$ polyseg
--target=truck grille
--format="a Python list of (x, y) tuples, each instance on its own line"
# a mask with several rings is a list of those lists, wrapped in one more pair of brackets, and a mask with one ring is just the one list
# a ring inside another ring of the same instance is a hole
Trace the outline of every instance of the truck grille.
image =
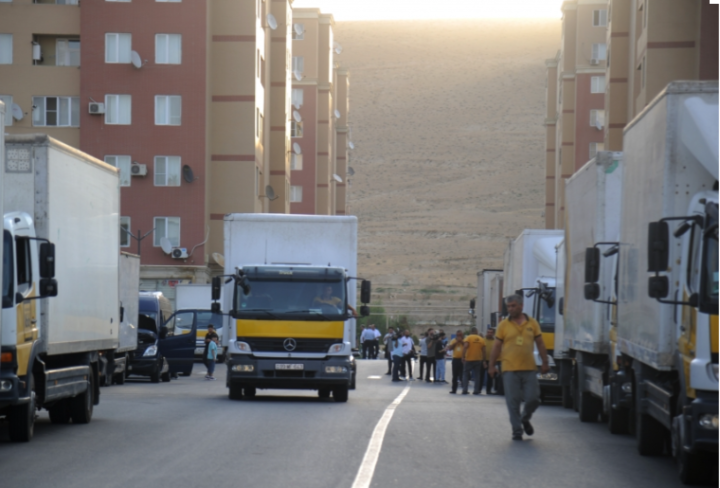
[(303, 371), (281, 370), (263, 370), (263, 376), (267, 378), (314, 378), (316, 373), (315, 371)]
[(342, 339), (295, 339), (296, 345), (295, 350), (289, 351), (284, 347), (285, 338), (260, 338), (240, 338), (239, 336), (238, 340), (248, 343), (254, 352), (276, 352), (319, 353), (327, 353), (331, 345), (342, 342)]

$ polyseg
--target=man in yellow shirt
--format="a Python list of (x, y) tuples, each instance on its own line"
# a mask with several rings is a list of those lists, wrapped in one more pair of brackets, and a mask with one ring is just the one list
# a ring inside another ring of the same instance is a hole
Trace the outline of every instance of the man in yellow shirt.
[(472, 327), (468, 336), (464, 339), (463, 348), (463, 389), (462, 394), (467, 396), (470, 377), (472, 373), (474, 377), (474, 395), (479, 395), (482, 386), (484, 373), (482, 365), (485, 358), (485, 340), (479, 335), (476, 327)]
[[(494, 364), (502, 353), (502, 377), (505, 393), (505, 397), (513, 432), (512, 440), (522, 440), (523, 431), (529, 436), (535, 432), (529, 420), (539, 405), (540, 390), (537, 375), (537, 369), (533, 353), (535, 344), (542, 359), (541, 373), (546, 373), (549, 369), (548, 358), (540, 327), (536, 320), (523, 314), (523, 297), (518, 295), (509, 295), (505, 300), (509, 316), (498, 325), (488, 371), (491, 377), (497, 372)], [(522, 414), (519, 409), (524, 401)]]
[(456, 394), (458, 385), (460, 381), (463, 369), (462, 357), (463, 351), (463, 331), (458, 330), (454, 339), (450, 341), (443, 352), (452, 350), (452, 361), (451, 365), (452, 369), (452, 373), (451, 394)]

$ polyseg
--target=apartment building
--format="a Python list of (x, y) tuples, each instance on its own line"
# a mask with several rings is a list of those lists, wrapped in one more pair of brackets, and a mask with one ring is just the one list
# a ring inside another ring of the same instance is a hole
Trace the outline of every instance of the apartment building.
[[(291, 136), (292, 140), (290, 206), (291, 213), (302, 214), (335, 215), (339, 210), (344, 214), (346, 207), (347, 128), (349, 75), (347, 69), (337, 67), (334, 60), (335, 53), (340, 50), (334, 39), (332, 14), (322, 14), (319, 9), (293, 9), (292, 105)], [(338, 133), (342, 140), (338, 143)]]
[(45, 132), (121, 169), (122, 248), (142, 255), (141, 277), (143, 289), (162, 289), (172, 298), (176, 282), (204, 282), (221, 268), (213, 257), (223, 254), (223, 215), (235, 212), (289, 212), (289, 119), (290, 85), (289, 80), (291, 0), (145, 0), (89, 0), (79, 4), (70, 0), (36, 3), (31, 0), (0, 1), (0, 94), (29, 116), (13, 121), (10, 132)]

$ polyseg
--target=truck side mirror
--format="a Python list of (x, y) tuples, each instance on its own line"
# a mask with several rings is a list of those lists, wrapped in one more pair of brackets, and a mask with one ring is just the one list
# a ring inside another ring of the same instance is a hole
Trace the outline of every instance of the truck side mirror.
[(599, 279), (600, 252), (599, 248), (594, 247), (590, 248), (586, 248), (585, 259), (585, 283), (597, 283)]
[(476, 306), (476, 301), (475, 299), (471, 299), (470, 302), (470, 307), (468, 307), (472, 310), (475, 310)]
[[(669, 255), (669, 231), (667, 222), (663, 221), (653, 222), (648, 224), (648, 237), (647, 260), (648, 272), (662, 272), (667, 271)], [(659, 288), (655, 291), (661, 291)]]
[(55, 274), (55, 247), (54, 243), (44, 242), (40, 245), (39, 267), (40, 277), (43, 278), (54, 278)]
[(362, 280), (361, 285), (361, 303), (366, 304), (371, 303), (371, 282), (368, 280)]
[(584, 298), (587, 300), (597, 300), (600, 296), (600, 287), (598, 283), (586, 283), (584, 286)]
[(370, 315), (370, 308), (366, 305), (364, 305), (360, 307), (360, 313), (361, 317), (366, 317)]
[(650, 298), (661, 299), (667, 297), (669, 293), (669, 281), (667, 276), (653, 276), (648, 279), (648, 294)]
[(211, 312), (215, 314), (220, 314), (221, 312), (221, 308), (220, 303), (216, 302), (213, 302), (211, 305)]
[(42, 278), (39, 282), (39, 292), (41, 297), (56, 297), (58, 293), (57, 282), (54, 278)]
[(221, 291), (221, 277), (213, 277), (212, 280), (211, 285), (212, 301), (216, 301), (220, 299)]

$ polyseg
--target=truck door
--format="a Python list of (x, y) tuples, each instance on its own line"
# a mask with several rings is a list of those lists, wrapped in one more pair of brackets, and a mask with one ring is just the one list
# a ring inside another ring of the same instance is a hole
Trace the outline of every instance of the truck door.
[(181, 311), (172, 315), (163, 326), (167, 327), (167, 335), (158, 341), (159, 345), (160, 354), (167, 359), (171, 373), (181, 373), (187, 375), (191, 374), (194, 362), (194, 354), (197, 329), (197, 325), (194, 311)]

